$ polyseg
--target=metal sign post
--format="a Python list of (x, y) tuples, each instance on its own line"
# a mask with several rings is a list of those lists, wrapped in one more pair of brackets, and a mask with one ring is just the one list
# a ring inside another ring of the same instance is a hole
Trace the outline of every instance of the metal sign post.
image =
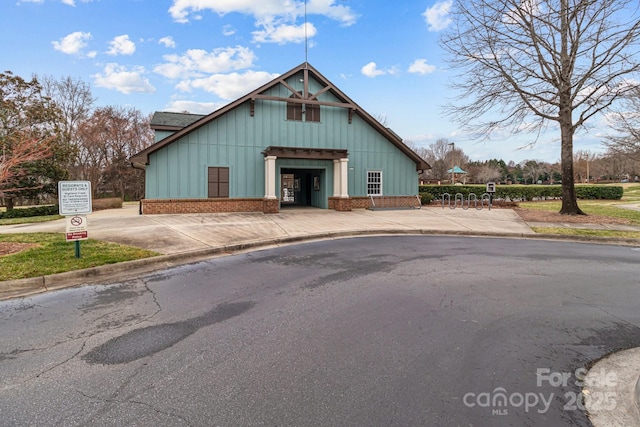
[(59, 214), (66, 217), (66, 241), (74, 241), (75, 249), (75, 258), (81, 258), (80, 245), (80, 240), (84, 240), (88, 239), (87, 214), (92, 213), (91, 183), (88, 181), (60, 181), (58, 184), (59, 206)]
[(490, 194), (489, 195), (489, 205), (491, 206), (494, 193), (496, 192), (496, 186), (495, 182), (487, 182), (486, 185), (486, 193)]

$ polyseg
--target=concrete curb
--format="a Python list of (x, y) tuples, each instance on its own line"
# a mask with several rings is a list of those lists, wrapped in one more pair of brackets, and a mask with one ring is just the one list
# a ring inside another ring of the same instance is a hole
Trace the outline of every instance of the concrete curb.
[(601, 237), (557, 235), (550, 234), (506, 233), (467, 231), (444, 231), (420, 229), (377, 229), (373, 230), (351, 230), (315, 233), (304, 235), (257, 240), (225, 245), (199, 250), (172, 254), (73, 271), (31, 278), (0, 282), (0, 300), (26, 296), (57, 289), (98, 282), (108, 278), (115, 280), (121, 280), (155, 270), (199, 261), (209, 257), (272, 246), (286, 245), (316, 240), (381, 235), (420, 235), (507, 238), (520, 238), (603, 244), (640, 246), (640, 241), (636, 239), (622, 239)]
[(638, 412), (640, 415), (640, 373), (636, 382), (635, 393), (635, 401)]
[(640, 347), (610, 354), (594, 364), (585, 377), (583, 391), (584, 405), (590, 420), (594, 427), (610, 427), (614, 426), (635, 427), (640, 427), (640, 374), (638, 370), (640, 365)]

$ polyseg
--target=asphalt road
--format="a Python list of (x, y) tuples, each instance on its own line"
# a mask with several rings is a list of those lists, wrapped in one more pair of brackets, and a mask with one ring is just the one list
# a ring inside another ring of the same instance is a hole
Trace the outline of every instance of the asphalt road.
[(251, 425), (340, 426), (382, 425), (387, 426), (547, 426), (590, 425), (581, 404), (579, 384), (586, 365), (615, 350), (640, 346), (639, 273), (640, 250), (634, 248), (541, 241), (427, 236), (392, 236), (323, 241), (225, 257), (163, 271), (134, 281), (104, 286), (86, 286), (0, 303), (0, 425), (247, 426)]

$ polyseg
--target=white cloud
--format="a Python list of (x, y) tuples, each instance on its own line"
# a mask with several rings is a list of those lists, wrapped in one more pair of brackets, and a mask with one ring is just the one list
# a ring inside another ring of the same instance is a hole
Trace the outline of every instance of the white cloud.
[(416, 59), (410, 66), (408, 70), (409, 73), (422, 74), (422, 75), (431, 73), (435, 71), (436, 67), (427, 63), (425, 59)]
[(203, 73), (219, 73), (252, 67), (256, 58), (253, 51), (245, 47), (239, 46), (234, 47), (218, 48), (210, 52), (200, 49), (191, 49), (180, 55), (175, 54), (162, 56), (166, 63), (158, 65), (154, 68), (155, 72), (169, 78), (175, 79), (181, 77), (202, 77)]
[(222, 34), (225, 36), (230, 36), (235, 34), (236, 33), (236, 29), (231, 25), (227, 25), (229, 24), (225, 25), (224, 25), (222, 29)]
[(174, 0), (172, 5), (168, 10), (173, 19), (178, 22), (184, 23), (188, 22), (189, 14), (193, 12), (199, 12), (203, 10), (209, 10), (220, 15), (224, 15), (235, 12), (251, 15), (257, 17), (274, 16), (295, 13), (295, 6), (291, 1), (273, 0), (264, 0), (260, 1), (250, 0)]
[(52, 42), (54, 49), (62, 52), (66, 54), (79, 54), (83, 48), (87, 45), (87, 40), (91, 39), (91, 34), (87, 32), (87, 33), (78, 31), (78, 32), (71, 33), (57, 41)]
[(373, 78), (385, 74), (385, 72), (381, 70), (377, 69), (377, 65), (375, 62), (371, 62), (363, 66), (361, 70), (362, 74), (368, 77)]
[[(251, 16), (256, 20), (256, 25), (259, 29), (254, 35), (257, 41), (284, 43), (292, 40), (296, 42), (300, 39), (299, 30), (305, 27), (296, 25), (296, 21), (304, 15), (305, 2), (301, 1), (283, 0), (173, 0), (173, 4), (169, 9), (169, 13), (175, 21), (185, 23), (192, 19), (202, 18), (199, 12), (207, 10), (222, 16), (231, 13), (239, 13)], [(320, 15), (337, 21), (346, 26), (354, 24), (358, 17), (348, 6), (341, 4), (343, 0), (309, 0), (307, 6), (307, 15)], [(228, 30), (223, 29), (224, 35), (229, 35)]]
[[(30, 3), (43, 4), (45, 0), (19, 0), (17, 4), (26, 3)], [(61, 3), (74, 7), (76, 6), (75, 0), (60, 0)], [(83, 3), (87, 3), (92, 1), (94, 0), (82, 0)]]
[(384, 70), (378, 68), (376, 62), (370, 62), (361, 68), (361, 73), (367, 77), (374, 78), (383, 75), (395, 75), (399, 73), (399, 69), (395, 66)]
[(214, 111), (226, 105), (225, 103), (201, 102), (185, 100), (174, 100), (167, 105), (164, 110), (172, 112), (188, 112), (192, 114), (209, 114)]
[(254, 37), (253, 41), (260, 43), (275, 43), (279, 44), (294, 43), (304, 43), (305, 37), (312, 38), (317, 34), (317, 30), (313, 24), (306, 22), (306, 35), (305, 32), (305, 24), (297, 25), (289, 25), (285, 24), (281, 25), (274, 25), (267, 23), (263, 24), (264, 29), (252, 33)]
[(171, 36), (167, 36), (160, 39), (159, 39), (158, 43), (163, 45), (168, 48), (174, 48), (176, 47), (176, 43), (175, 42)]
[(193, 89), (200, 89), (214, 94), (223, 99), (230, 100), (234, 100), (248, 93), (266, 83), (276, 78), (279, 74), (272, 74), (265, 72), (258, 72), (250, 70), (243, 73), (216, 74), (203, 78), (182, 81), (177, 86), (178, 90), (189, 91)]
[[(352, 11), (349, 7), (344, 5), (344, 0), (338, 0), (337, 2), (342, 4), (335, 5), (336, 0), (310, 0), (307, 5), (307, 10), (308, 14), (316, 14), (329, 17), (340, 22), (346, 26), (352, 25), (356, 22), (358, 15)], [(300, 8), (305, 4), (301, 2)]]
[(121, 35), (115, 37), (110, 43), (110, 48), (107, 52), (108, 55), (131, 55), (136, 51), (136, 46), (134, 42), (130, 40), (128, 35)]
[(452, 6), (452, 0), (447, 0), (435, 3), (432, 7), (426, 9), (423, 15), (430, 31), (439, 31), (444, 29), (450, 25), (452, 21), (449, 15), (449, 12)]
[(98, 73), (92, 76), (95, 80), (95, 86), (116, 90), (125, 94), (128, 94), (136, 92), (141, 93), (154, 93), (155, 89), (143, 75), (145, 71), (143, 67), (134, 67), (129, 71), (127, 67), (114, 63), (110, 63), (105, 66), (103, 73)]

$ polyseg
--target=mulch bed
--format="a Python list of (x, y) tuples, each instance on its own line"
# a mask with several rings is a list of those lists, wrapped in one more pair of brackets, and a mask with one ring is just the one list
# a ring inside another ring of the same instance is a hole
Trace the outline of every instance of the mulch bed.
[(11, 254), (20, 252), (27, 249), (38, 246), (40, 246), (36, 243), (27, 243), (5, 242), (0, 242), (0, 256), (3, 256)]
[[(517, 202), (494, 201), (491, 208), (508, 209), (512, 209), (526, 222), (539, 222), (562, 223), (575, 223), (598, 224), (618, 224), (627, 225), (632, 223), (629, 219), (593, 215), (564, 215), (554, 211), (550, 211), (535, 209), (518, 208)], [(441, 206), (441, 200), (435, 200), (431, 202), (430, 206)]]

